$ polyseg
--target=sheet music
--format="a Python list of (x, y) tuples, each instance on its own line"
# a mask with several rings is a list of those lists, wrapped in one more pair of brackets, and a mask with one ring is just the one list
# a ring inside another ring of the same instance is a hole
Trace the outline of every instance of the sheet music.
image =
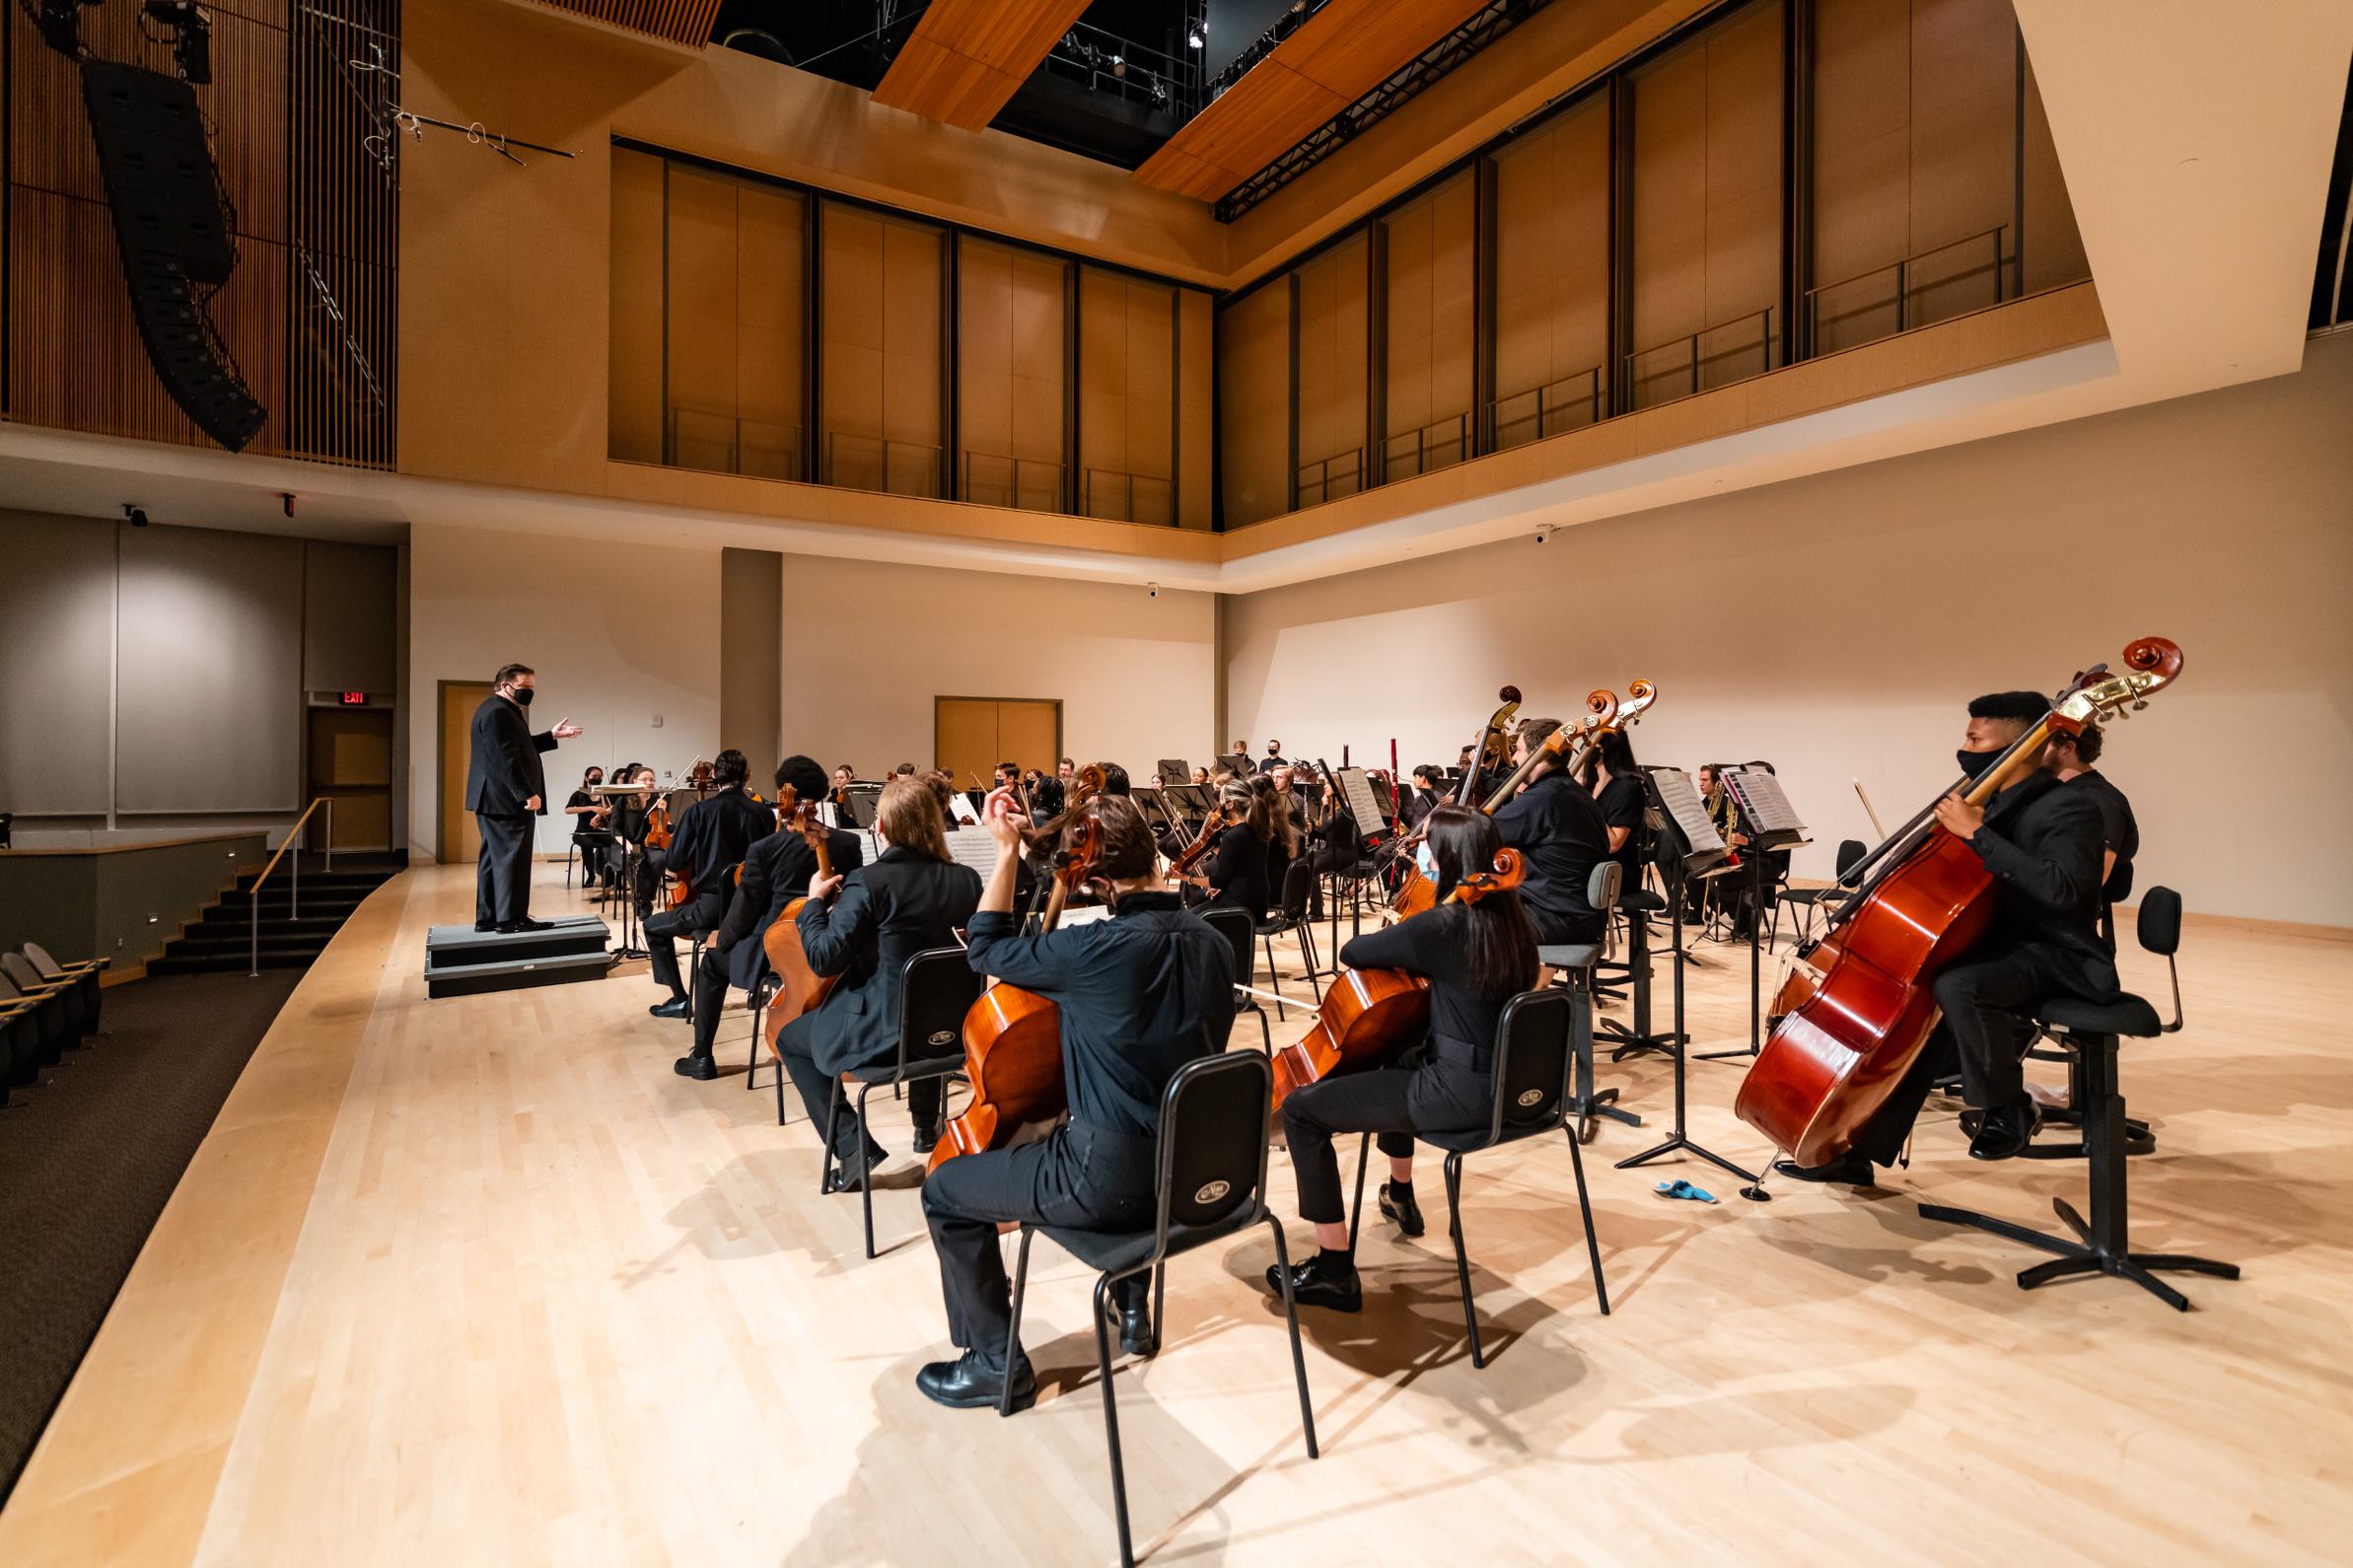
[(1673, 767), (1656, 766), (1643, 768), (1656, 786), (1670, 816), (1693, 852), (1726, 852), (1729, 848), (1711, 818), (1690, 774)]
[(961, 792), (952, 796), (950, 802), (951, 813), (957, 822), (977, 827), (980, 822), (979, 815), (966, 794)]
[(1344, 803), (1357, 823), (1360, 834), (1376, 833), (1386, 819), (1381, 798), (1375, 792), (1364, 768), (1346, 767), (1336, 771)]
[(997, 856), (995, 840), (985, 828), (975, 826), (951, 829), (945, 836), (952, 860), (974, 870), (986, 881), (994, 872)]
[(1745, 819), (1756, 834), (1782, 833), (1802, 835), (1808, 830), (1798, 817), (1774, 775), (1760, 770), (1734, 768), (1725, 770), (1723, 777)]
[(826, 828), (835, 828), (842, 825), (838, 810), (830, 800), (816, 802), (816, 808), (819, 820)]

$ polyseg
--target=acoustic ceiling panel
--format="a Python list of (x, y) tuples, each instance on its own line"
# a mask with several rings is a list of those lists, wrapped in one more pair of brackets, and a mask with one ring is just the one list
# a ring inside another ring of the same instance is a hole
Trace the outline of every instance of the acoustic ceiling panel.
[(1087, 7), (1087, 0), (933, 0), (873, 95), (876, 102), (966, 129), (985, 128)]

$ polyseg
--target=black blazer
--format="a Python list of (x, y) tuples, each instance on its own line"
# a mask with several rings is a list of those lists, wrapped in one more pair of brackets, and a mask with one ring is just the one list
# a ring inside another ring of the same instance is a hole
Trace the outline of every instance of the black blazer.
[(2118, 993), (2118, 977), (2112, 959), (2099, 936), (2105, 824), (2092, 792), (2066, 787), (2046, 771), (1996, 795), (1987, 808), (1984, 824), (1969, 842), (1995, 880), (1998, 900), (1986, 947), (2031, 945), (2055, 955), (2071, 972), (2072, 988), (2089, 1000), (2105, 1001)]
[[(726, 916), (712, 940), (721, 952), (730, 954), (731, 982), (749, 991), (764, 967), (764, 936), (789, 901), (804, 895), (817, 868), (816, 855), (799, 832), (777, 831), (753, 843), (743, 860), (741, 879)], [(863, 839), (856, 833), (833, 828), (828, 834), (828, 856), (834, 871), (845, 875), (863, 866)]]
[(494, 816), (530, 816), (527, 800), (535, 795), (541, 800), (536, 815), (545, 815), (547, 794), (539, 753), (554, 749), (558, 743), (550, 732), (531, 733), (521, 706), (494, 693), (478, 706), (472, 718), (464, 810)]
[(804, 950), (813, 969), (820, 975), (860, 975), (857, 981), (811, 1015), (813, 1056), (819, 1068), (830, 1075), (894, 1059), (898, 1048), (898, 1013), (905, 963), (920, 951), (958, 946), (955, 929), (968, 924), (977, 908), (983, 884), (975, 871), (892, 845), (873, 864), (849, 874), (833, 906), (812, 899), (798, 916)]

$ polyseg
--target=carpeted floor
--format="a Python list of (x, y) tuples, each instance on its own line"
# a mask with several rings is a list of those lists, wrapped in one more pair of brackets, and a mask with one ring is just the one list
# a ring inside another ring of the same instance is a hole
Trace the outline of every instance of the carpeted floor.
[(170, 975), (139, 979), (105, 992), (102, 1035), (42, 1073), (41, 1086), (16, 1091), (0, 1117), (0, 1501), (5, 1499), (165, 1204), (253, 1050), (301, 976), (297, 970), (269, 970), (256, 979), (240, 974)]

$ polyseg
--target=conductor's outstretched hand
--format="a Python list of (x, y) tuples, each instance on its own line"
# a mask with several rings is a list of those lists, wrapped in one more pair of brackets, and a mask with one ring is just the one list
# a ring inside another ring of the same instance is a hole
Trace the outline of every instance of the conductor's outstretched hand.
[(584, 733), (583, 727), (574, 724), (566, 717), (558, 720), (550, 733), (559, 741), (575, 738)]

